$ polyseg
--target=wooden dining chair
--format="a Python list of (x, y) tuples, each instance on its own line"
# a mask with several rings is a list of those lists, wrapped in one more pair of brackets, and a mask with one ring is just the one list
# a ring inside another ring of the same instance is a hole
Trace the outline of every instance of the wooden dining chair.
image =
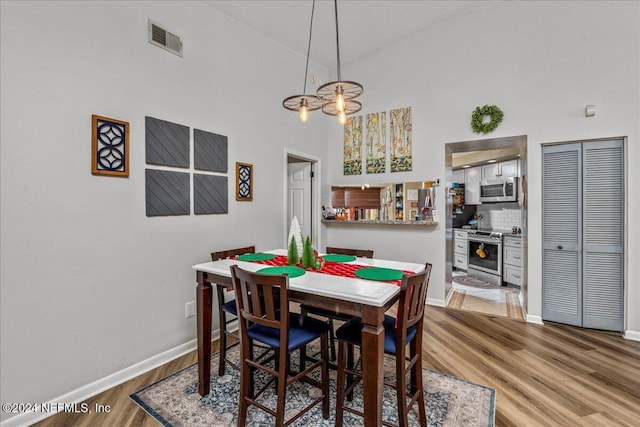
[[(322, 403), (322, 415), (326, 420), (329, 416), (329, 378), (327, 362), (328, 356), (328, 325), (322, 321), (289, 312), (288, 287), (288, 275), (268, 275), (246, 271), (235, 265), (231, 267), (232, 278), (239, 314), (241, 337), (241, 385), (238, 420), (239, 427), (246, 425), (247, 411), (250, 404), (275, 417), (275, 426), (285, 426), (292, 423), (319, 403)], [(321, 390), (321, 395), (295, 414), (285, 421), (285, 407), (287, 387), (297, 381), (304, 381)], [(290, 377), (289, 354), (298, 349), (319, 338), (322, 352), (320, 359), (302, 371)], [(254, 340), (275, 349), (274, 356), (267, 358), (255, 358), (250, 345)], [(260, 396), (275, 381), (277, 394), (277, 404), (275, 410), (266, 406), (264, 400), (259, 401)], [(271, 380), (265, 382), (259, 391), (255, 393), (253, 375), (256, 370), (260, 370), (272, 376)], [(320, 368), (320, 381), (308, 375)], [(266, 363), (274, 360), (275, 369)]]
[[(385, 314), (383, 325), (385, 330), (384, 345), (384, 352), (395, 356), (395, 383), (385, 381), (385, 385), (396, 389), (399, 427), (408, 427), (408, 413), (415, 402), (418, 404), (420, 426), (427, 426), (422, 374), (422, 334), (424, 322), (424, 311), (428, 286), (432, 265), (427, 263), (424, 271), (416, 274), (403, 276), (398, 303), (397, 318)], [(343, 423), (343, 412), (347, 411), (363, 417), (363, 413), (352, 407), (344, 405), (345, 395), (350, 395), (361, 379), (361, 372), (357, 372), (352, 366), (347, 366), (347, 355), (353, 361), (354, 346), (361, 346), (362, 340), (361, 335), (362, 323), (360, 318), (354, 318), (337, 329), (336, 334), (339, 342), (337, 375), (336, 426), (341, 427)], [(345, 382), (345, 375), (356, 379)], [(383, 421), (383, 425), (393, 426), (393, 424)], [(408, 372), (410, 377), (409, 383), (406, 381)], [(407, 344), (410, 350), (407, 355)]]
[[(338, 320), (345, 321), (350, 320), (352, 316), (349, 316), (329, 310), (309, 306), (304, 304), (300, 306), (301, 314), (304, 315), (311, 314), (325, 318), (330, 328), (330, 342), (331, 360), (336, 360), (335, 336), (334, 325), (334, 320)], [(373, 250), (354, 249), (346, 248), (328, 247), (327, 245), (326, 250), (326, 254), (335, 254), (352, 255), (358, 257), (373, 258), (374, 254)], [(301, 355), (300, 359), (301, 365), (301, 369), (304, 365), (306, 356), (304, 349), (301, 349)]]
[[(227, 362), (236, 369), (240, 368), (232, 361), (227, 359), (227, 352), (228, 348), (239, 343), (239, 335), (229, 330), (229, 324), (238, 319), (235, 298), (225, 302), (225, 289), (221, 286), (215, 286), (218, 304), (219, 324), (219, 358), (218, 375), (222, 377), (225, 373), (225, 366)], [(211, 260), (213, 261), (230, 258), (249, 253), (255, 253), (255, 245), (241, 248), (218, 251), (211, 253)], [(227, 337), (233, 338), (233, 343), (230, 345), (227, 344)]]

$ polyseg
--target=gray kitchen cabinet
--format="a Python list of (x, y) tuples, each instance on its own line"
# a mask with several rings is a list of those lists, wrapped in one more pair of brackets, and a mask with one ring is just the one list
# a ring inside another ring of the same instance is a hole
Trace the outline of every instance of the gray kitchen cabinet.
[(480, 199), (480, 182), (482, 179), (482, 166), (477, 166), (471, 168), (465, 169), (465, 205), (476, 205), (481, 204)]
[(522, 238), (518, 236), (514, 236), (504, 235), (503, 256), (503, 281), (515, 285), (520, 286), (522, 285), (523, 271)]
[(453, 256), (454, 264), (453, 266), (457, 269), (461, 269), (466, 271), (468, 266), (468, 232), (465, 230), (454, 229), (453, 234), (453, 242), (454, 252)]

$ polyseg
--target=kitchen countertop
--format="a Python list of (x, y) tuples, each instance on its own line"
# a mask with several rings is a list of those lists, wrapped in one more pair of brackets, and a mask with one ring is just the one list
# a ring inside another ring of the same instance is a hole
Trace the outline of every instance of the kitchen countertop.
[(320, 222), (327, 224), (343, 224), (372, 225), (380, 225), (403, 226), (433, 226), (438, 225), (438, 222), (433, 220), (417, 221), (404, 222), (396, 221), (369, 220), (328, 220), (324, 219)]

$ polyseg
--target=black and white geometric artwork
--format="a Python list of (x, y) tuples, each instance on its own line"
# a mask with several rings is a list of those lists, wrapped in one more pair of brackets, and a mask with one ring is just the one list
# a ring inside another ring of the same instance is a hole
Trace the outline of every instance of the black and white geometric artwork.
[(124, 177), (128, 177), (129, 171), (129, 123), (122, 121), (96, 115), (92, 115), (92, 174), (97, 175), (106, 175)]
[(236, 162), (236, 201), (252, 201), (253, 191), (253, 166), (252, 164)]

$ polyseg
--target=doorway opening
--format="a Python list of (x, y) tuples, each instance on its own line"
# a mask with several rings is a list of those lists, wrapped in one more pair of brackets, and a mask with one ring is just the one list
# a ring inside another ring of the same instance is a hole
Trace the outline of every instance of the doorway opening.
[(284, 233), (283, 240), (285, 249), (289, 246), (287, 240), (293, 217), (297, 219), (304, 237), (308, 236), (316, 247), (321, 247), (320, 225), (321, 221), (320, 198), (320, 158), (311, 155), (291, 150), (285, 148), (285, 169), (284, 174), (285, 180)]
[[(446, 210), (446, 244), (445, 293), (448, 308), (473, 311), (521, 320), (526, 319), (527, 307), (527, 278), (526, 272), (528, 220), (526, 197), (527, 163), (527, 135), (448, 143), (445, 147), (445, 178), (447, 191)], [(484, 203), (480, 200), (482, 183), (504, 180), (507, 175), (516, 177), (519, 197), (517, 202), (505, 203)], [(477, 252), (483, 260), (495, 257), (495, 269), (489, 273), (476, 274), (468, 272), (471, 256), (475, 257)], [(469, 241), (476, 242), (483, 239), (490, 242), (479, 245), (470, 256)], [(500, 253), (491, 254), (484, 250), (492, 246), (488, 243), (494, 244)], [(519, 270), (515, 258), (522, 261)]]

